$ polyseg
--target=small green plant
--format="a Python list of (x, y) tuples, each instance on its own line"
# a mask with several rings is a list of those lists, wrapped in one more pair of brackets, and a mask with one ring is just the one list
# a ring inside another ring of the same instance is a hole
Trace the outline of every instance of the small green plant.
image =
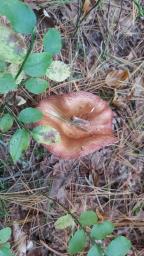
[(106, 246), (106, 241), (107, 237), (113, 237), (112, 233), (114, 229), (114, 227), (113, 223), (108, 220), (104, 220), (103, 222), (99, 222), (98, 218), (95, 212), (90, 210), (87, 211), (83, 212), (82, 212), (79, 218), (77, 218), (71, 213), (70, 213), (59, 218), (55, 223), (55, 228), (58, 229), (64, 229), (68, 227), (72, 227), (72, 230), (75, 231), (70, 239), (68, 243), (68, 252), (71, 256), (72, 255), (82, 252), (86, 247), (88, 251), (86, 256), (126, 256), (131, 248), (131, 242), (124, 236), (118, 236), (115, 238)]
[[(0, 16), (6, 16), (11, 25), (10, 27), (0, 23), (0, 95), (4, 95), (2, 103), (0, 106), (0, 132), (3, 134), (7, 133), (12, 127), (15, 122), (18, 127), (12, 136), (9, 142), (9, 152), (15, 164), (19, 160), (23, 152), (25, 152), (29, 146), (31, 137), (32, 137), (38, 142), (36, 134), (36, 129), (33, 131), (30, 125), (42, 119), (43, 115), (38, 109), (30, 107), (21, 109), (21, 106), (16, 108), (16, 111), (13, 111), (6, 100), (7, 98), (7, 94), (12, 94), (14, 105), (18, 106), (16, 102), (16, 98), (19, 92), (19, 88), (23, 88), (31, 94), (36, 95), (46, 92), (50, 85), (48, 80), (52, 80), (56, 82), (62, 82), (70, 76), (70, 70), (68, 66), (61, 61), (54, 61), (53, 58), (55, 55), (60, 53), (62, 46), (62, 39), (59, 30), (55, 28), (49, 28), (43, 37), (43, 52), (34, 52), (33, 49), (36, 36), (36, 24), (37, 22), (35, 14), (29, 5), (19, 0), (12, 0), (10, 1), (0, 0)], [(29, 47), (27, 49), (25, 42), (24, 35), (31, 35), (31, 42)], [(42, 130), (46, 127), (41, 126)]]
[(0, 232), (0, 255), (3, 256), (14, 256), (14, 255), (11, 250), (10, 247), (10, 243), (7, 241), (10, 239), (11, 235), (11, 229), (8, 227), (1, 229)]

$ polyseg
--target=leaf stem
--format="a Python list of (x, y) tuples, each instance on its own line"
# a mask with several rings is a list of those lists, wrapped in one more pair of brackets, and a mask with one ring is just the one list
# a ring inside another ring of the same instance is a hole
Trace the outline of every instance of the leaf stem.
[(29, 47), (26, 54), (24, 59), (15, 77), (15, 80), (18, 78), (21, 73), (26, 62), (33, 48), (33, 47), (35, 40), (35, 34), (36, 36), (35, 28), (32, 33), (30, 46)]

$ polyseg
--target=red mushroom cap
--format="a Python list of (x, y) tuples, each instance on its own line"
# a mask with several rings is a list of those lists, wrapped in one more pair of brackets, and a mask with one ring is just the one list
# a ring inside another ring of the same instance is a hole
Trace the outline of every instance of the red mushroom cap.
[(112, 111), (106, 102), (99, 97), (91, 93), (85, 92), (78, 92), (74, 93), (64, 94), (62, 95), (50, 96), (45, 100), (41, 101), (38, 106), (38, 108), (43, 114), (43, 119), (38, 122), (37, 125), (46, 126), (51, 126), (57, 130), (61, 138), (61, 142), (52, 143), (49, 145), (43, 144), (49, 151), (53, 153), (59, 157), (66, 159), (72, 159), (84, 156), (111, 144), (115, 143), (117, 140), (114, 136), (112, 132)]

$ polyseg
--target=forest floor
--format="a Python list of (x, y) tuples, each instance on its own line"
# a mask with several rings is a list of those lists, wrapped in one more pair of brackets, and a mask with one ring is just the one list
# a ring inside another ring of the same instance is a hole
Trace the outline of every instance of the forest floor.
[[(72, 72), (71, 78), (67, 81), (59, 84), (52, 83), (48, 92), (38, 97), (38, 101), (48, 95), (80, 91), (92, 92), (108, 101), (114, 113), (113, 122), (113, 130), (119, 142), (78, 160), (61, 160), (33, 141), (29, 149), (19, 162), (15, 166), (11, 161), (6, 144), (0, 144), (0, 226), (12, 226), (15, 232), (20, 231), (20, 240), (18, 248), (27, 247), (27, 256), (68, 255), (66, 251), (70, 230), (61, 231), (55, 229), (54, 224), (59, 217), (66, 213), (58, 202), (77, 215), (89, 208), (96, 211), (100, 219), (110, 219), (115, 225), (115, 233), (127, 236), (131, 241), (133, 246), (129, 256), (144, 256), (144, 250), (144, 122), (144, 42), (144, 18), (137, 5), (131, 0), (120, 0), (100, 1), (99, 5), (88, 13), (89, 6), (81, 9), (81, 1), (75, 0), (68, 4), (62, 4), (57, 1), (27, 0), (38, 16), (38, 25), (36, 45), (37, 50), (41, 50), (41, 38), (44, 32), (50, 27), (56, 27), (61, 31), (63, 39), (63, 48), (60, 55), (55, 58), (61, 60), (70, 65)], [(107, 84), (105, 79), (110, 70), (128, 70), (129, 78), (119, 86)], [(30, 98), (19, 91), (19, 96), (24, 97), (30, 106)], [(86, 16), (79, 25), (79, 19), (85, 12)], [(48, 196), (53, 197), (56, 202), (48, 200)], [(95, 0), (91, 0), (91, 6), (95, 5)], [(17, 251), (17, 255), (25, 255)]]

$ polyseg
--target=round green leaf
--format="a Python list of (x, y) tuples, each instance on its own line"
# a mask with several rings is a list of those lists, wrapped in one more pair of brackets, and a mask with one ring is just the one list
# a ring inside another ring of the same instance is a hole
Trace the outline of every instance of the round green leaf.
[(52, 57), (48, 53), (44, 52), (40, 53), (32, 53), (28, 58), (24, 66), (24, 70), (27, 75), (34, 77), (40, 77), (45, 75), (47, 70), (47, 69), (51, 63), (52, 61)]
[(32, 134), (33, 138), (39, 143), (49, 145), (53, 143), (60, 143), (61, 139), (59, 132), (55, 129), (49, 126), (38, 126), (33, 129)]
[(87, 256), (103, 256), (103, 251), (99, 245), (95, 245), (93, 246), (92, 246), (88, 252)]
[(105, 221), (101, 223), (99, 223), (94, 225), (91, 231), (91, 237), (96, 239), (97, 240), (101, 240), (103, 239), (108, 235), (112, 233), (114, 229), (114, 225), (109, 221)]
[(41, 113), (38, 109), (30, 107), (28, 108), (23, 109), (21, 112), (20, 112), (18, 117), (19, 121), (23, 122), (25, 124), (34, 123), (42, 119), (43, 115), (42, 116), (42, 111)]
[(9, 63), (20, 64), (23, 60), (25, 56), (26, 52), (26, 46), (24, 42), (24, 38), (18, 34), (16, 33), (10, 28), (5, 25), (0, 24), (0, 59), (5, 61)]
[(57, 82), (61, 82), (67, 79), (70, 75), (70, 70), (69, 66), (61, 61), (53, 61), (47, 70), (46, 75), (49, 79)]
[(87, 239), (87, 237), (84, 231), (82, 230), (77, 230), (73, 236), (70, 240), (68, 246), (68, 253), (73, 254), (71, 255), (76, 254), (82, 251), (86, 245)]
[(4, 94), (10, 92), (8, 91), (12, 91), (16, 89), (17, 87), (16, 83), (14, 79), (11, 74), (9, 74), (7, 73), (0, 77), (0, 94)]
[(89, 226), (93, 225), (97, 223), (98, 218), (95, 212), (93, 211), (84, 211), (86, 212), (82, 212), (80, 216), (79, 220), (81, 224), (81, 225), (85, 227), (85, 226)]
[(34, 94), (40, 94), (46, 91), (49, 86), (48, 81), (44, 80), (45, 79), (36, 78), (32, 78), (28, 80), (27, 80), (25, 84), (26, 89), (30, 92)]
[(111, 241), (106, 250), (105, 253), (106, 256), (123, 256), (127, 255), (127, 254), (131, 248), (131, 244), (130, 239), (129, 241), (126, 237), (122, 236), (120, 236)]
[(0, 244), (6, 243), (10, 238), (11, 236), (11, 228), (7, 227), (5, 229), (4, 227), (1, 231), (0, 229)]
[(26, 4), (18, 0), (0, 0), (0, 15), (2, 16), (6, 16), (9, 20), (11, 23), (13, 27), (16, 32), (25, 33), (27, 34), (32, 33), (33, 30), (36, 24), (36, 17), (34, 13), (30, 7)]
[(30, 136), (28, 132), (26, 130), (22, 129), (18, 129), (15, 133), (11, 138), (10, 143), (9, 141), (9, 146), (10, 154), (14, 162), (14, 163), (18, 161), (20, 158), (23, 152), (26, 151), (29, 145), (30, 141)]
[(12, 127), (13, 123), (13, 121), (14, 121), (12, 116), (8, 113), (6, 114), (1, 118), (0, 119), (0, 129), (2, 132), (6, 132)]
[(69, 227), (73, 226), (72, 227), (76, 224), (75, 223), (71, 215), (69, 214), (62, 216), (59, 218), (58, 219), (55, 223), (56, 224), (54, 224), (56, 229), (64, 229), (68, 227)]
[(50, 28), (46, 34), (44, 36), (44, 50), (49, 53), (53, 55), (56, 54), (58, 54), (60, 51), (62, 47), (61, 36), (60, 32), (58, 30), (54, 28)]

